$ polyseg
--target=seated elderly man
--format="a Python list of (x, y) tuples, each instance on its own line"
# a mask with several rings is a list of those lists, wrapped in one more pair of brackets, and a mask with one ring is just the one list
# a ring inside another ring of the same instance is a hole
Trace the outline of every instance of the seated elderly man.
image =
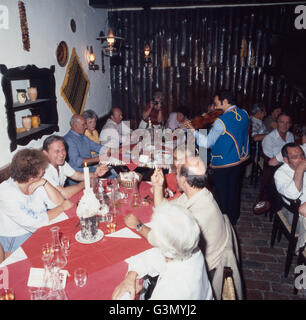
[[(234, 235), (232, 228), (227, 216), (222, 214), (211, 192), (205, 187), (207, 178), (205, 165), (199, 157), (189, 157), (184, 165), (182, 165), (177, 173), (177, 181), (179, 187), (184, 193), (178, 198), (171, 201), (170, 202), (190, 211), (190, 213), (197, 221), (201, 229), (200, 248), (204, 254), (216, 299), (220, 299), (223, 279), (223, 267), (225, 263), (233, 269), (237, 294), (241, 299), (241, 281), (236, 259), (235, 252), (237, 248), (232, 247)], [(158, 169), (154, 173), (151, 178), (154, 196), (154, 202), (155, 208), (164, 201), (163, 192), (164, 177), (162, 171)], [(125, 222), (128, 227), (135, 229), (153, 245), (155, 240), (148, 227), (143, 225), (139, 219), (134, 214), (130, 214), (125, 217)]]
[(277, 120), (278, 116), (282, 113), (282, 108), (278, 106), (274, 106), (271, 111), (269, 115), (265, 117), (263, 122), (267, 129), (269, 133), (273, 131), (273, 130), (277, 128)]
[[(294, 142), (294, 138), (293, 134), (289, 131), (291, 124), (291, 120), (290, 116), (282, 112), (277, 119), (277, 127), (273, 131), (266, 135), (262, 141), (262, 148), (264, 155), (264, 160), (263, 173), (261, 179), (260, 188), (260, 192), (257, 204), (255, 204), (254, 209), (255, 214), (259, 213), (263, 213), (268, 210), (270, 202), (273, 207), (277, 208), (279, 204), (277, 200), (277, 193), (275, 188), (273, 184), (273, 175), (275, 170), (276, 169), (268, 165), (269, 160), (278, 154), (286, 143)], [(261, 210), (261, 207), (268, 209), (266, 210)]]
[(265, 126), (263, 122), (263, 119), (265, 115), (265, 109), (263, 105), (259, 103), (253, 106), (250, 113), (251, 113), (251, 136), (255, 142), (258, 141), (262, 141), (265, 136), (265, 135), (269, 133)]
[(106, 148), (97, 143), (96, 143), (91, 140), (84, 134), (86, 129), (86, 122), (83, 116), (78, 114), (72, 116), (70, 123), (71, 128), (67, 134), (64, 137), (68, 147), (68, 162), (71, 167), (75, 170), (81, 172), (86, 162), (89, 168), (90, 172), (94, 172), (96, 169), (95, 165), (99, 162), (99, 156), (91, 157), (91, 151), (102, 154), (106, 151)]
[(135, 299), (137, 284), (137, 280), (147, 275), (154, 276), (160, 275), (150, 298), (152, 300), (180, 300), (184, 299), (203, 300), (212, 300), (213, 298), (211, 286), (208, 278), (204, 260), (202, 253), (198, 247), (200, 231), (199, 227), (195, 219), (189, 214), (188, 210), (176, 205), (168, 203), (164, 203), (154, 209), (151, 224), (151, 234), (154, 235), (155, 243), (155, 247), (129, 259), (129, 267), (128, 272), (124, 280), (115, 289), (113, 295), (113, 299), (120, 299), (126, 292), (130, 294), (131, 298)]
[[(284, 163), (284, 162), (281, 150), (277, 155), (268, 161), (270, 162), (268, 162), (270, 166), (278, 166)], [(306, 126), (303, 126), (302, 131), (302, 141), (301, 148), (303, 149), (305, 156), (306, 154)]]
[(73, 206), (72, 202), (64, 199), (60, 192), (55, 188), (46, 180), (42, 178), (46, 167), (48, 166), (48, 160), (42, 151), (31, 149), (23, 149), (15, 154), (10, 165), (10, 178), (0, 184), (0, 243), (5, 253), (6, 257), (20, 246), (25, 241), (39, 228), (48, 224), (62, 212), (69, 209)]
[[(65, 198), (69, 198), (84, 188), (84, 175), (83, 171), (76, 171), (65, 161), (66, 157), (66, 144), (64, 138), (56, 135), (52, 135), (45, 139), (43, 146), (43, 151), (49, 159), (49, 165), (45, 171), (44, 178), (49, 181), (52, 185), (58, 189)], [(97, 166), (95, 173), (91, 172), (90, 173), (91, 178), (99, 176), (103, 176), (108, 170), (108, 166), (102, 165)], [(82, 181), (77, 184), (72, 185), (64, 187), (67, 177), (68, 177), (76, 181)]]
[[(284, 196), (283, 200), (288, 203), (286, 198), (291, 199), (300, 199), (302, 204), (300, 210), (301, 215), (297, 228), (299, 232), (299, 237), (297, 247), (298, 248), (304, 245), (306, 241), (306, 216), (304, 211), (304, 207), (306, 202), (306, 161), (304, 152), (300, 145), (293, 143), (287, 143), (282, 149), (282, 154), (284, 163), (281, 167), (277, 169), (274, 175), (275, 184), (278, 192), (283, 196)], [(283, 210), (284, 214), (287, 218), (290, 224), (292, 221), (292, 215), (285, 210)]]
[(125, 124), (122, 120), (123, 119), (122, 112), (120, 108), (112, 108), (110, 112), (110, 116), (109, 118), (103, 127), (100, 134), (100, 139), (103, 145), (110, 148), (118, 149), (121, 144), (126, 145), (130, 144), (130, 136), (131, 130), (129, 126)]

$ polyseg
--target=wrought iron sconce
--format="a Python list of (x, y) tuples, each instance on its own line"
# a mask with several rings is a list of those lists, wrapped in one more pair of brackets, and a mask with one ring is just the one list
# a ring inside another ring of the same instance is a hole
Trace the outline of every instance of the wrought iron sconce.
[(96, 64), (95, 63), (95, 56), (93, 52), (93, 47), (91, 46), (88, 48), (87, 46), (88, 60), (88, 66), (89, 70), (90, 70), (94, 71), (99, 70), (99, 66)]
[(122, 43), (124, 40), (124, 38), (117, 36), (114, 35), (112, 28), (110, 28), (107, 35), (105, 36), (103, 31), (101, 31), (98, 38), (96, 39), (101, 41), (101, 43), (102, 45), (105, 40), (107, 44), (101, 47), (105, 56), (109, 56), (111, 57), (119, 54), (121, 47)]

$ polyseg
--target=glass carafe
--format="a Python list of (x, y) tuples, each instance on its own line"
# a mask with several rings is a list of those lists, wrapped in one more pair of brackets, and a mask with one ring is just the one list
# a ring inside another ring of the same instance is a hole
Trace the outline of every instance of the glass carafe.
[(100, 180), (99, 179), (97, 189), (96, 196), (99, 201), (101, 206), (105, 205), (104, 204), (104, 191), (103, 182), (104, 181)]
[(59, 232), (60, 228), (56, 226), (55, 226), (51, 228), (50, 229), (52, 236), (52, 245), (53, 251), (52, 266), (60, 270), (61, 269), (67, 264), (67, 259), (65, 253), (63, 249), (60, 241)]
[(54, 255), (43, 255), (42, 259), (44, 266), (44, 271), (43, 286), (40, 290), (40, 300), (68, 300), (66, 293), (61, 282), (61, 272), (58, 261), (54, 263)]
[(119, 189), (119, 184), (117, 179), (115, 177), (112, 182), (110, 196), (110, 200), (109, 207), (110, 211), (113, 215), (115, 218), (119, 213), (119, 205), (118, 201), (119, 201), (121, 197)]

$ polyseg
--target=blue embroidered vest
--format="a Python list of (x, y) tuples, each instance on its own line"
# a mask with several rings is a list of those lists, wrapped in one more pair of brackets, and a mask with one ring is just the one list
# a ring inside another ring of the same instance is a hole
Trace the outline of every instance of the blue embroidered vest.
[(213, 168), (226, 167), (238, 165), (244, 161), (249, 158), (250, 149), (249, 144), (249, 136), (248, 132), (249, 124), (249, 118), (247, 112), (237, 107), (236, 107), (220, 116), (216, 121), (221, 121), (224, 127), (224, 132), (218, 139), (211, 149), (212, 165)]

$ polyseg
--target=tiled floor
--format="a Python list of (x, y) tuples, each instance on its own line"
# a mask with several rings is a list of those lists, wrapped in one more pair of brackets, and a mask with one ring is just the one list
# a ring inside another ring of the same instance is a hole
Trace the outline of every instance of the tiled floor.
[(270, 248), (270, 242), (272, 223), (266, 215), (257, 216), (252, 213), (252, 207), (256, 200), (258, 193), (259, 187), (256, 188), (250, 185), (249, 179), (244, 179), (242, 190), (241, 215), (236, 227), (235, 227), (240, 245), (242, 262), (242, 270), (245, 287), (245, 298), (249, 300), (279, 300), (306, 299), (305, 291), (300, 292), (296, 295), (293, 294), (294, 284), (294, 270), (298, 258), (294, 257), (288, 277), (284, 278), (284, 268), (286, 253), (288, 243), (284, 236), (279, 243), (276, 241), (274, 248)]

